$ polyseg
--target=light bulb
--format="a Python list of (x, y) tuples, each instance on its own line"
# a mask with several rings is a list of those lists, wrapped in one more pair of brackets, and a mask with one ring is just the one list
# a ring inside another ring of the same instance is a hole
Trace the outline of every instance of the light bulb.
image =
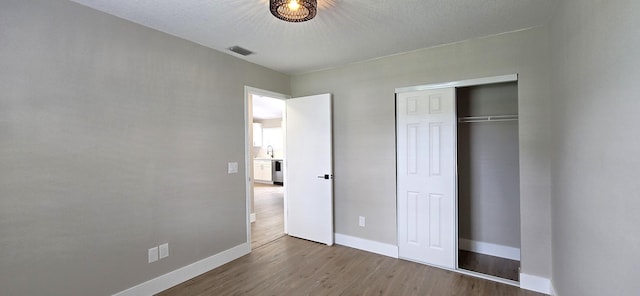
[(300, 5), (297, 0), (290, 0), (288, 4), (289, 9), (293, 11), (297, 11), (300, 7)]

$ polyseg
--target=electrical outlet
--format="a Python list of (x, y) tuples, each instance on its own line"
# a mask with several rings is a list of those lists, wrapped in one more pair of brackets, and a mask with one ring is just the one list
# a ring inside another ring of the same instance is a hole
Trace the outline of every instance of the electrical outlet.
[(153, 247), (148, 250), (148, 262), (150, 263), (154, 262), (158, 260), (158, 247)]
[(161, 259), (165, 258), (169, 256), (169, 248), (168, 243), (166, 243), (159, 246), (159, 258)]
[(361, 227), (365, 227), (366, 221), (365, 222), (365, 217), (363, 216), (359, 216), (359, 226)]

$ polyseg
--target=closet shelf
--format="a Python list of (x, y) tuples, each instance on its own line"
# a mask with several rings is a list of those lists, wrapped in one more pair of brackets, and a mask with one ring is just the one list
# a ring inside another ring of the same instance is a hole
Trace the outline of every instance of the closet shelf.
[(494, 115), (490, 116), (472, 116), (462, 117), (458, 118), (458, 123), (465, 123), (486, 122), (490, 122), (511, 121), (517, 121), (518, 119), (518, 115)]

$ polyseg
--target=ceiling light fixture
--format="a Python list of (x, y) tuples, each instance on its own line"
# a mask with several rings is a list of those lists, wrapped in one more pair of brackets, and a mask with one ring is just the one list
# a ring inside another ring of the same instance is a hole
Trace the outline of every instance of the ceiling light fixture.
[(317, 10), (317, 0), (270, 0), (270, 10), (273, 15), (278, 18), (285, 21), (292, 22), (302, 22), (310, 20), (315, 17)]

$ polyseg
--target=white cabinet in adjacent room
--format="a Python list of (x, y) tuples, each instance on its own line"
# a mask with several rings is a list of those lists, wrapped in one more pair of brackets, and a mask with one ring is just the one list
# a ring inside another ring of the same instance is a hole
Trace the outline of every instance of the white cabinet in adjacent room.
[(255, 123), (254, 121), (253, 126), (253, 146), (256, 147), (261, 147), (263, 142), (263, 131), (262, 124), (260, 123)]
[(272, 175), (272, 161), (270, 160), (254, 160), (254, 181), (261, 182), (266, 182), (271, 183), (273, 182)]

